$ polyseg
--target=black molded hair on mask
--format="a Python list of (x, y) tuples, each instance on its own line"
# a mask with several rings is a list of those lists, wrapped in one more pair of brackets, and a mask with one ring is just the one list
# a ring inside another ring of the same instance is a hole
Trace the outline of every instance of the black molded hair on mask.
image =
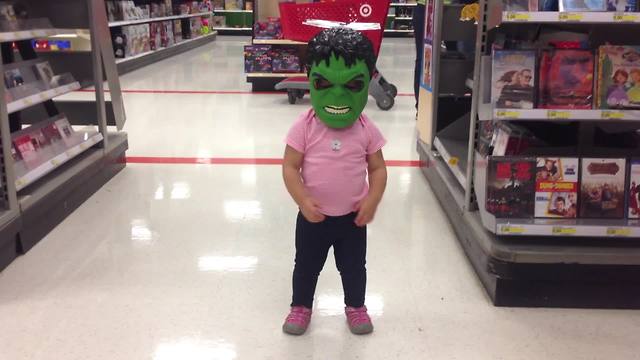
[(342, 57), (347, 66), (351, 66), (359, 60), (365, 61), (371, 75), (373, 75), (375, 68), (376, 57), (373, 49), (373, 45), (369, 39), (360, 32), (344, 27), (336, 27), (323, 30), (319, 33), (308, 43), (307, 54), (307, 66), (309, 71), (312, 66), (324, 61), (328, 64), (332, 56)]

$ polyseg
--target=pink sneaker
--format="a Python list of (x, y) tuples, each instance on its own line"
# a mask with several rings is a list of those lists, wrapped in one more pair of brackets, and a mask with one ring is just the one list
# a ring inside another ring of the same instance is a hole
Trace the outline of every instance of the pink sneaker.
[(358, 308), (350, 307), (345, 307), (345, 312), (347, 319), (348, 324), (350, 329), (353, 334), (361, 335), (366, 334), (373, 332), (373, 325), (371, 320), (367, 312), (366, 306)]
[(302, 335), (306, 330), (310, 322), (311, 318), (312, 310), (307, 308), (303, 306), (292, 306), (290, 312), (285, 321), (282, 328), (285, 333), (292, 335)]

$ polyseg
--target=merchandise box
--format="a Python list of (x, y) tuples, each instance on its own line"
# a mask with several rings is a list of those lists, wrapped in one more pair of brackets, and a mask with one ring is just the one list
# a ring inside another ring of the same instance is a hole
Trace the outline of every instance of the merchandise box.
[(623, 218), (625, 213), (626, 165), (626, 159), (600, 158), (583, 158), (581, 161), (580, 190), (580, 195), (579, 199), (580, 211), (579, 216), (585, 218)]
[(536, 168), (535, 218), (576, 218), (578, 210), (579, 162), (579, 158), (538, 157)]
[(244, 48), (244, 55), (245, 71), (246, 73), (265, 72), (272, 72), (271, 45), (246, 45)]
[(638, 12), (638, 0), (607, 0), (607, 10), (617, 12)]
[(563, 12), (580, 12), (601, 11), (605, 11), (607, 7), (607, 0), (559, 0), (559, 10)]
[(536, 159), (525, 157), (520, 158), (512, 157), (491, 157), (488, 163), (487, 196), (485, 207), (488, 212), (493, 214), (498, 218), (532, 218), (534, 215), (535, 181)]
[(503, 11), (538, 11), (539, 6), (538, 4), (538, 0), (503, 0)]

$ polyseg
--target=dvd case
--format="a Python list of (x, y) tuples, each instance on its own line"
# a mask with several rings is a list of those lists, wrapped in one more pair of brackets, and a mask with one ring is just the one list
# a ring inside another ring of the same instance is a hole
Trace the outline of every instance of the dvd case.
[(509, 108), (530, 109), (534, 108), (535, 96), (534, 86), (536, 81), (535, 77), (536, 57), (535, 52), (530, 51), (495, 50), (493, 54), (492, 71), (492, 102), (496, 108)]
[(599, 158), (582, 158), (580, 185), (580, 217), (589, 218), (623, 218), (625, 210), (625, 201), (626, 159)]
[(627, 215), (629, 219), (640, 219), (640, 159), (632, 159), (630, 163), (629, 182), (629, 189), (627, 194), (628, 204), (628, 215)]
[(562, 109), (592, 109), (593, 99), (594, 57), (590, 50), (568, 49), (561, 50), (546, 50), (542, 52), (540, 63), (539, 80), (539, 108)]
[(539, 9), (538, 0), (503, 0), (503, 11), (538, 11)]
[(53, 71), (49, 62), (43, 62), (34, 65), (36, 74), (37, 74), (37, 78), (42, 81), (47, 85), (51, 85), (53, 79), (55, 75)]
[(578, 202), (579, 158), (563, 158), (541, 157), (537, 159), (536, 172), (535, 218), (577, 218)]
[(536, 158), (520, 158), (492, 157), (489, 161), (489, 165), (487, 184), (487, 189), (486, 210), (499, 218), (531, 218), (534, 214), (534, 206), (535, 186), (534, 175), (536, 163)]
[(559, 10), (562, 12), (579, 12), (602, 11), (606, 11), (606, 0), (559, 0)]
[(640, 109), (640, 47), (636, 46), (600, 46), (598, 53), (598, 77), (597, 100), (597, 107), (603, 109)]
[(607, 10), (617, 12), (636, 12), (638, 8), (637, 0), (607, 0)]

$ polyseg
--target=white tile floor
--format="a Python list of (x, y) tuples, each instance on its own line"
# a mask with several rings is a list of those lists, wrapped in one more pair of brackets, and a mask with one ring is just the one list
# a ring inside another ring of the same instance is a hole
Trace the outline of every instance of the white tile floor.
[[(295, 209), (282, 186), (279, 166), (218, 165), (130, 165), (26, 255), (21, 257), (0, 275), (0, 360), (46, 359), (177, 360), (300, 359), (639, 359), (640, 313), (628, 311), (509, 309), (492, 307), (456, 241), (450, 227), (422, 175), (414, 168), (390, 168), (388, 190), (376, 222), (370, 228), (368, 305), (374, 317), (376, 331), (372, 336), (356, 337), (348, 333), (343, 320), (339, 279), (330, 259), (318, 287), (315, 315), (309, 333), (299, 339), (281, 334), (280, 325), (289, 303)], [(280, 157), (283, 136), (294, 117), (307, 105), (289, 106), (281, 95), (226, 95), (126, 94), (131, 156)], [(215, 43), (122, 77), (124, 89), (187, 90), (248, 90), (241, 72), (241, 46), (247, 38), (222, 38)], [(412, 97), (399, 97), (397, 108), (385, 114), (370, 106), (367, 110), (388, 136), (387, 158), (401, 160), (416, 159)], [(407, 39), (385, 42), (380, 68), (404, 93), (411, 92), (412, 42)]]

